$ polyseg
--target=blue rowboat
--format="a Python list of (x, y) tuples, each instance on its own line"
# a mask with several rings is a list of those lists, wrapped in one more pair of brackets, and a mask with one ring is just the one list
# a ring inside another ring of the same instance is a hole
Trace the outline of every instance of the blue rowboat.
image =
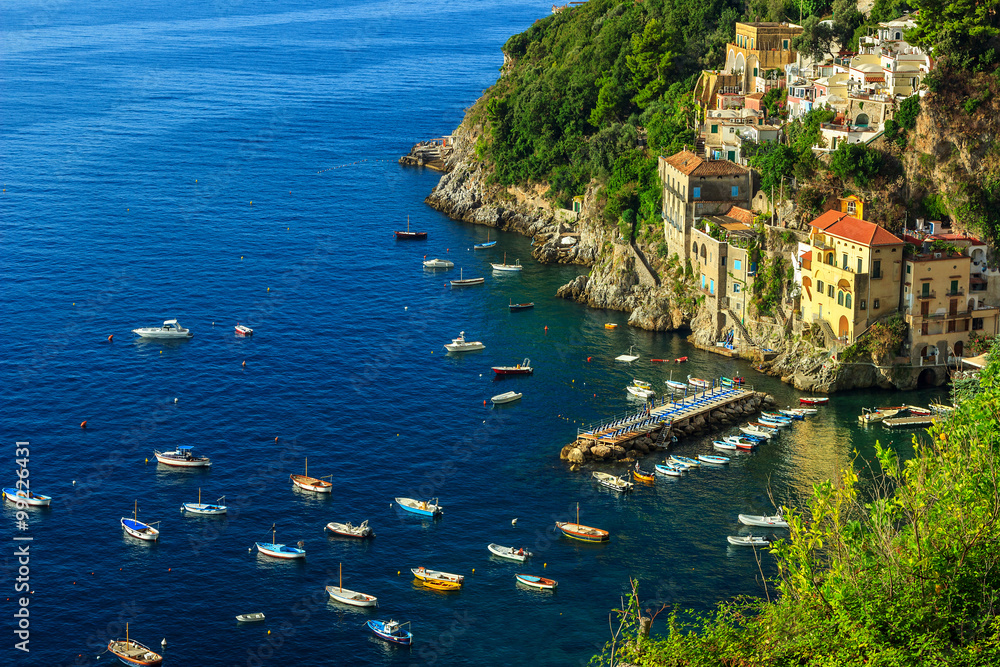
[[(197, 503), (183, 503), (180, 509), (183, 512), (188, 512), (193, 514), (210, 515), (223, 515), (227, 513), (227, 508), (225, 505), (217, 504), (201, 503), (201, 491), (199, 487), (199, 495)], [(223, 501), (225, 497), (223, 496), (217, 500)]]
[(758, 423), (770, 428), (778, 429), (786, 427), (790, 425), (792, 421), (778, 421), (767, 418), (762, 416), (758, 418)]
[(413, 636), (411, 632), (403, 629), (403, 625), (409, 625), (409, 622), (401, 624), (392, 620), (386, 621), (376, 620), (372, 619), (367, 621), (368, 628), (377, 636), (387, 641), (398, 644), (408, 646), (412, 644)]
[(731, 442), (725, 441), (713, 441), (713, 446), (718, 449), (727, 450), (736, 450), (737, 448), (736, 444)]
[(443, 507), (440, 506), (438, 498), (434, 498), (427, 501), (419, 501), (414, 499), (398, 497), (394, 500), (402, 509), (412, 513), (424, 516), (434, 516), (443, 513)]
[(781, 409), (783, 410), (779, 410), (780, 414), (792, 419), (799, 420), (804, 420), (805, 414), (796, 411)]
[(260, 553), (277, 558), (292, 559), (304, 558), (306, 554), (305, 549), (295, 547), (291, 547), (283, 544), (265, 543), (257, 542), (255, 545)]
[(38, 494), (14, 488), (2, 488), (3, 497), (12, 502), (30, 506), (49, 506), (51, 502), (52, 498), (49, 496)]
[(553, 580), (532, 575), (524, 574), (516, 574), (515, 576), (518, 583), (534, 588), (546, 590), (552, 590), (556, 588), (557, 582)]
[(678, 463), (688, 466), (700, 466), (700, 462), (694, 459), (682, 456), (676, 455), (672, 455), (668, 458), (671, 462)]
[(655, 471), (659, 474), (670, 476), (679, 477), (683, 476), (683, 470), (677, 466), (662, 464), (658, 464), (654, 466)]
[(698, 454), (698, 460), (708, 463), (720, 465), (724, 465), (729, 463), (730, 459), (727, 457), (713, 455), (703, 454)]

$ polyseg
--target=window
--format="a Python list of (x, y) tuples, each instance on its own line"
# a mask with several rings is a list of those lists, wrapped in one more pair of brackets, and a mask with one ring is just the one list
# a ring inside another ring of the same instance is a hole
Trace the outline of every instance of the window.
[(824, 290), (824, 285), (823, 281), (817, 280), (817, 291), (821, 296)]
[(725, 256), (721, 256), (723, 257), (720, 257), (720, 265), (721, 267), (725, 267), (727, 258)]
[(982, 330), (984, 326), (984, 318), (972, 318), (972, 330)]
[(921, 296), (925, 297), (930, 296), (930, 282), (923, 282), (921, 288)]
[(740, 292), (740, 284), (738, 283), (733, 283), (733, 287), (732, 292), (735, 294)]
[(694, 187), (693, 190), (693, 197), (697, 199), (698, 198), (700, 198), (700, 187)]
[(702, 289), (704, 289), (706, 285), (706, 276), (703, 274), (702, 273), (701, 279)]
[(842, 265), (844, 270), (848, 270), (848, 257), (846, 253), (842, 253)]
[(872, 307), (875, 311), (879, 309), (880, 305), (879, 299), (875, 299), (874, 298)]
[(838, 290), (837, 296), (838, 304), (838, 305), (843, 306), (844, 304), (844, 295), (843, 291)]
[(828, 295), (828, 297), (833, 298), (834, 294), (834, 286), (832, 285), (827, 285)]
[[(877, 279), (882, 277), (881, 272), (881, 261), (876, 259), (873, 263), (872, 278)], [(874, 307), (877, 308), (877, 306)]]
[(741, 270), (741, 260), (737, 259), (735, 260), (734, 261), (734, 270), (739, 271)]
[(951, 283), (950, 288), (950, 292), (953, 296), (959, 293), (958, 280), (952, 280)]
[(860, 273), (859, 274), (863, 272), (863, 262), (860, 256), (857, 260), (857, 273)]
[(731, 186), (731, 196), (735, 198), (736, 196), (737, 198), (739, 194), (739, 190), (738, 186), (733, 185), (735, 186)]
[(782, 45), (783, 50), (788, 50), (789, 46), (789, 40), (785, 39), (787, 40), (783, 40)]
[(929, 334), (929, 323), (925, 322), (921, 324), (921, 335), (925, 336)]
[(849, 309), (852, 307), (852, 298), (850, 294), (846, 292), (845, 297), (845, 307)]
[(908, 275), (911, 274), (911, 270), (912, 266), (911, 264), (907, 264), (906, 267), (906, 272)]
[(711, 124), (711, 133), (713, 133), (713, 134), (718, 132), (718, 126), (717, 124), (713, 124), (712, 126)]
[(865, 310), (866, 308), (866, 300), (863, 299), (859, 301), (859, 309), (861, 310)]
[(709, 293), (714, 295), (714, 279), (710, 279), (709, 284)]
[(948, 323), (948, 333), (955, 332), (956, 330), (956, 321), (951, 319)]
[(852, 216), (855, 214), (856, 210), (856, 204), (854, 201), (851, 201), (847, 202), (847, 213)]

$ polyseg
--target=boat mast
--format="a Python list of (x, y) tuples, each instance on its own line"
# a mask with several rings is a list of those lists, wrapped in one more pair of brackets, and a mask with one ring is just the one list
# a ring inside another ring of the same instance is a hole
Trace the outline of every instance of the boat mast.
[(308, 477), (308, 459), (306, 456), (305, 463), (305, 471), (304, 476)]
[(343, 588), (342, 590), (342, 563), (340, 563), (339, 566), (339, 588), (342, 595)]
[(578, 526), (579, 524), (579, 502), (577, 502), (576, 507), (576, 522)]

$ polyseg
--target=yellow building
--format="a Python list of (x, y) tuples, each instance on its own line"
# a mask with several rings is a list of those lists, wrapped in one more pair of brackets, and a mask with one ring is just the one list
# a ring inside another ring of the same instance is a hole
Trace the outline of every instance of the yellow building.
[(803, 28), (795, 24), (770, 22), (742, 23), (737, 22), (735, 26), (735, 41), (727, 45), (727, 55), (725, 73), (732, 74), (741, 73), (741, 93), (754, 92), (751, 82), (768, 70), (775, 69), (784, 70), (784, 66), (796, 62), (797, 52), (791, 48), (791, 41), (802, 32)]
[(810, 251), (803, 256), (801, 311), (805, 321), (826, 322), (837, 336), (849, 344), (875, 320), (899, 310), (904, 241), (876, 224), (853, 217), (839, 211), (828, 211), (810, 223)]
[(905, 261), (903, 304), (905, 319), (910, 326), (911, 344), (911, 364), (943, 363), (954, 357), (971, 356), (967, 350), (970, 331), (991, 337), (998, 333), (998, 309), (984, 304), (971, 289), (972, 259), (964, 248), (944, 246), (937, 251), (929, 240), (915, 252), (906, 254)]

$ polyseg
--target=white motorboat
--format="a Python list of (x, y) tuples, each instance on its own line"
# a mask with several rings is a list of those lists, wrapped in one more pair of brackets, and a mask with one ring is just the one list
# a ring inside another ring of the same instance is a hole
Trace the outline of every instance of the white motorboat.
[(368, 520), (364, 520), (359, 526), (354, 526), (349, 522), (345, 523), (329, 522), (325, 527), (325, 529), (335, 534), (348, 537), (359, 538), (375, 537), (374, 532), (368, 524)]
[(740, 431), (747, 435), (760, 438), (771, 439), (773, 435), (772, 431), (767, 431), (751, 426), (741, 426)]
[(656, 396), (656, 392), (652, 389), (634, 385), (630, 385), (626, 387), (627, 392), (633, 396), (642, 399), (647, 399)]
[(496, 395), (491, 398), (492, 404), (503, 404), (512, 402), (520, 399), (524, 394), (512, 391), (508, 391), (501, 394)]
[(616, 491), (621, 491), (625, 492), (630, 491), (633, 487), (633, 483), (622, 478), (604, 472), (596, 471), (591, 474), (601, 485)]
[(263, 612), (252, 612), (244, 614), (236, 615), (235, 619), (239, 622), (255, 622), (264, 621), (266, 617)]
[(163, 322), (162, 327), (156, 327), (138, 328), (131, 331), (141, 337), (147, 338), (168, 339), (191, 338), (194, 334), (188, 329), (181, 327), (176, 319), (171, 319)]
[(235, 331), (236, 335), (241, 336), (252, 336), (254, 332), (253, 329), (248, 326), (237, 323), (235, 326)]
[(480, 350), (485, 349), (485, 345), (479, 341), (467, 341), (464, 335), (464, 331), (461, 331), (458, 337), (454, 338), (450, 344), (444, 345), (444, 348), (450, 352), (460, 352)]
[(430, 269), (450, 269), (454, 267), (454, 263), (448, 260), (434, 258), (434, 259), (423, 261), (423, 267)]
[(729, 544), (737, 546), (768, 547), (770, 543), (767, 539), (758, 536), (749, 535), (745, 536), (726, 536)]
[(211, 460), (207, 457), (193, 455), (193, 446), (178, 446), (173, 452), (161, 452), (154, 449), (154, 455), (158, 462), (167, 465), (177, 467), (211, 467)]
[(488, 545), (489, 552), (499, 557), (520, 562), (524, 562), (526, 558), (532, 556), (530, 552), (523, 548), (518, 548), (502, 546), (494, 543)]
[(779, 514), (772, 516), (751, 515), (739, 514), (738, 517), (740, 523), (750, 526), (775, 527), (787, 528), (789, 525), (780, 512)]
[(510, 272), (521, 271), (523, 267), (520, 265), (519, 260), (516, 260), (515, 264), (506, 264), (506, 253), (504, 253), (504, 263), (500, 264), (495, 263), (491, 263), (493, 270), (498, 271), (505, 271)]

